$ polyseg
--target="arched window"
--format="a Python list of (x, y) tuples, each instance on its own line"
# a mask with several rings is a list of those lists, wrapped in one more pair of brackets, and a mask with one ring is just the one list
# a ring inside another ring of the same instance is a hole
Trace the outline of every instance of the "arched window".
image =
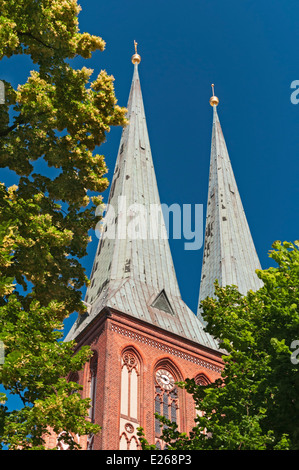
[(198, 385), (208, 385), (210, 383), (209, 379), (204, 375), (206, 374), (201, 373), (197, 375), (194, 379), (194, 380), (197, 386)]
[[(156, 413), (167, 418), (169, 420), (178, 424), (179, 424), (179, 405), (178, 388), (175, 383), (178, 379), (177, 375), (171, 367), (166, 364), (156, 367), (155, 376), (155, 404), (154, 408)], [(162, 432), (160, 420), (155, 417), (155, 425), (156, 447), (161, 450), (163, 444), (159, 439)]]
[[(194, 379), (196, 385), (205, 386), (212, 382), (202, 373), (199, 373)], [(204, 416), (204, 412), (196, 407), (195, 406), (195, 411), (196, 417), (200, 417)], [(205, 428), (202, 432), (205, 434), (206, 434), (206, 430)]]
[(120, 444), (119, 449), (122, 450), (128, 450), (128, 440), (126, 434), (127, 433), (122, 433), (121, 437), (120, 438)]
[(129, 450), (138, 450), (138, 441), (135, 436), (133, 436), (130, 441), (129, 444)]
[(96, 398), (96, 394), (97, 372), (97, 368), (98, 362), (97, 355), (95, 352), (90, 361), (89, 372), (88, 385), (89, 383), (89, 397), (91, 401), (91, 405), (89, 411), (89, 417), (92, 422), (96, 421), (95, 420)]
[(131, 351), (125, 351), (122, 356), (121, 386), (121, 415), (137, 420), (138, 418), (139, 386), (138, 388), (139, 368), (139, 362), (137, 356)]
[(140, 388), (140, 360), (135, 350), (131, 348), (126, 350), (122, 353), (121, 362), (121, 385), (120, 408), (120, 449), (125, 450), (137, 450), (139, 447), (139, 443), (137, 435), (137, 429), (139, 425)]

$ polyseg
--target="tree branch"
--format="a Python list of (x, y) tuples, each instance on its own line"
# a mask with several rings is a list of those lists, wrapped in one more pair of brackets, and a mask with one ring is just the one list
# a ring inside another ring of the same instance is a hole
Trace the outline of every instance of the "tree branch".
[(51, 46), (45, 43), (40, 39), (35, 37), (29, 32), (19, 32), (17, 33), (21, 36), (27, 36), (43, 45), (43, 46), (54, 50), (55, 49)]
[(18, 127), (19, 124), (22, 124), (22, 122), (15, 122), (15, 123), (4, 130), (0, 131), (0, 137), (6, 136), (13, 130)]

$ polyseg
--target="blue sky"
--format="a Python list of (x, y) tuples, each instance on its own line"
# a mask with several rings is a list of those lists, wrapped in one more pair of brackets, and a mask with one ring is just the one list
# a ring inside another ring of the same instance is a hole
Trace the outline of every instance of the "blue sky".
[[(208, 184), (212, 118), (212, 109), (209, 103), (211, 83), (215, 83), (215, 92), (220, 100), (218, 111), (240, 193), (262, 267), (266, 268), (273, 264), (267, 255), (274, 240), (294, 240), (298, 238), (298, 161), (299, 139), (299, 106), (291, 103), (291, 81), (299, 79), (298, 60), (298, 20), (299, 7), (297, 2), (230, 0), (224, 2), (219, 0), (203, 1), (188, 0), (184, 3), (176, 1), (128, 1), (111, 0), (104, 2), (85, 0), (80, 2), (82, 9), (79, 17), (81, 30), (100, 35), (107, 43), (105, 52), (95, 54), (89, 65), (96, 72), (105, 69), (115, 77), (116, 94), (120, 105), (126, 106), (132, 77), (133, 69), (130, 59), (134, 51), (133, 40), (138, 41), (138, 51), (142, 58), (139, 70), (153, 157), (161, 199), (166, 204), (206, 204)], [(184, 251), (184, 240), (170, 240), (175, 267), (183, 298), (192, 310), (196, 312), (203, 250)], [(113, 172), (121, 133), (121, 129), (113, 129), (101, 151), (106, 157), (110, 178)], [(90, 271), (97, 241), (94, 236), (85, 265)]]
[[(273, 265), (267, 254), (274, 240), (298, 240), (298, 161), (299, 139), (299, 106), (291, 103), (291, 82), (299, 78), (298, 61), (299, 28), (297, 23), (299, 6), (297, 1), (201, 0), (172, 1), (142, 0), (112, 0), (106, 1), (80, 0), (82, 11), (79, 16), (80, 30), (101, 36), (107, 43), (105, 52), (96, 52), (91, 60), (75, 60), (73, 66), (78, 68), (84, 65), (94, 69), (94, 76), (102, 69), (115, 76), (115, 89), (119, 104), (126, 107), (133, 71), (131, 57), (134, 52), (133, 41), (138, 41), (138, 51), (142, 58), (139, 70), (154, 163), (162, 202), (168, 204), (206, 204), (208, 185), (212, 116), (212, 109), (209, 103), (211, 83), (215, 83), (215, 92), (220, 100), (218, 111), (240, 193), (259, 257), (263, 268)], [(197, 306), (203, 250), (184, 251), (184, 240), (170, 240), (174, 263), (183, 299), (194, 312)], [(0, 63), (0, 78), (12, 81), (14, 85), (26, 81), (30, 65), (28, 59), (15, 57)], [(107, 142), (98, 150), (106, 156), (111, 181), (121, 133), (121, 128), (114, 128), (108, 136)], [(88, 250), (88, 255), (83, 261), (89, 275), (98, 240), (92, 233), (93, 239)], [(72, 316), (66, 324), (67, 329), (75, 318)], [(4, 177), (9, 181), (7, 172), (3, 170)]]

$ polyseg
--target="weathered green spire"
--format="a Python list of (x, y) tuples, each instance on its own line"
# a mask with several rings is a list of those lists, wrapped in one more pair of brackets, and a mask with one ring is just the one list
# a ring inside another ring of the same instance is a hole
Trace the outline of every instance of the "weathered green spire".
[[(217, 278), (221, 286), (230, 285), (236, 285), (241, 293), (245, 295), (250, 290), (257, 290), (263, 285), (254, 271), (261, 268), (239, 193), (217, 112), (218, 99), (214, 94), (214, 89), (210, 103), (213, 107), (213, 123), (211, 149), (209, 184), (206, 221), (204, 250), (199, 299), (199, 303), (208, 296), (213, 298), (214, 292), (214, 283)], [(197, 312), (200, 314), (200, 307)]]
[[(138, 70), (141, 59), (136, 49), (132, 59), (135, 68), (127, 107), (129, 124), (123, 131), (111, 186), (108, 204), (113, 210), (112, 215), (107, 213), (107, 223), (98, 247), (91, 276), (91, 282), (85, 300), (90, 305), (89, 314), (83, 319), (79, 317), (66, 339), (72, 339), (80, 334), (101, 312), (106, 307), (115, 309), (139, 320), (212, 348), (217, 348), (216, 342), (204, 332), (201, 322), (182, 300), (177, 281), (162, 213), (149, 139)], [(128, 229), (138, 227), (141, 236), (131, 238)], [(114, 231), (115, 238), (106, 237)]]

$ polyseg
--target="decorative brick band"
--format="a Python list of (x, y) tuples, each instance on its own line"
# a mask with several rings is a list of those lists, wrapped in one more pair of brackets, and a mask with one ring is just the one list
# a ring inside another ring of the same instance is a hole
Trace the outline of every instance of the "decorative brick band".
[(219, 367), (213, 364), (198, 358), (191, 355), (178, 350), (178, 349), (168, 346), (158, 341), (149, 338), (143, 335), (134, 332), (128, 329), (123, 328), (112, 324), (111, 326), (111, 330), (117, 333), (135, 340), (153, 347), (170, 354), (181, 358), (199, 365), (207, 369), (215, 371), (221, 373), (222, 369)]

